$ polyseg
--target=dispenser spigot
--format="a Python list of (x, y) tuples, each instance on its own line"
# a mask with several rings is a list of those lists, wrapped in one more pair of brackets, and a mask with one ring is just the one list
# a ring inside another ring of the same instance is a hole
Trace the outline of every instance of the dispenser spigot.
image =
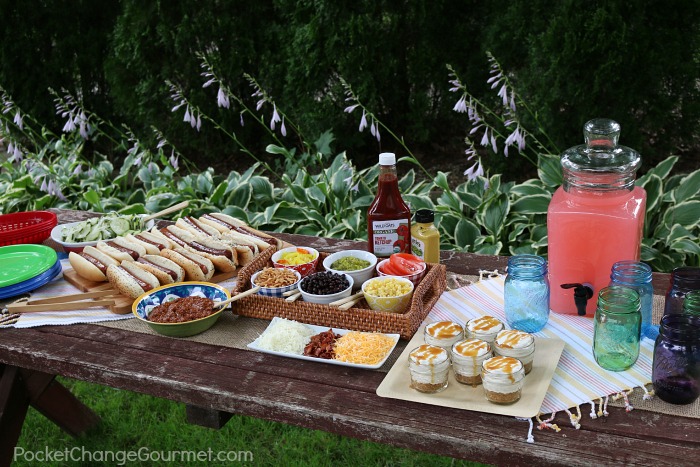
[(580, 283), (570, 283), (568, 284), (561, 284), (561, 288), (566, 289), (574, 288), (574, 300), (577, 310), (579, 316), (584, 316), (586, 312), (587, 301), (592, 298), (594, 293), (592, 285), (587, 283), (582, 284)]

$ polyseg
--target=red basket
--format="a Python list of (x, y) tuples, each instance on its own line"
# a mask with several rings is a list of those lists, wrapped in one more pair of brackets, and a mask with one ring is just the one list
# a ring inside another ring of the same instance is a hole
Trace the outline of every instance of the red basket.
[(49, 237), (52, 229), (57, 225), (57, 218), (54, 213), (47, 211), (29, 211), (27, 212), (22, 212), (0, 215), (0, 246), (19, 244), (36, 243), (41, 243)]

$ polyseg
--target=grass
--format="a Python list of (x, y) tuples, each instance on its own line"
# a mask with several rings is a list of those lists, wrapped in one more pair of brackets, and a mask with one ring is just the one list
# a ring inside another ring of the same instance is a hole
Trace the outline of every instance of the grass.
[[(48, 462), (41, 465), (115, 465), (120, 463), (118, 457), (109, 462), (100, 462), (101, 451), (138, 451), (141, 447), (147, 456), (161, 450), (166, 457), (170, 451), (208, 451), (251, 452), (255, 465), (286, 465), (437, 466), (473, 466), (478, 464), (345, 437), (320, 431), (236, 415), (220, 431), (187, 424), (184, 405), (167, 400), (65, 378), (58, 379), (101, 417), (102, 422), (97, 429), (78, 439), (72, 438), (34, 409), (29, 410), (17, 447), (30, 451), (55, 451), (88, 452), (94, 457), (85, 456), (83, 462)], [(148, 460), (127, 462), (126, 465), (228, 465), (232, 462), (155, 462)], [(12, 464), (18, 466), (37, 464), (28, 456)]]

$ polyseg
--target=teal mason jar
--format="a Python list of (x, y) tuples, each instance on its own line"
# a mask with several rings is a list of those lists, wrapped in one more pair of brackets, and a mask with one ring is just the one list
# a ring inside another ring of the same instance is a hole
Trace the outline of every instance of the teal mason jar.
[(612, 371), (623, 371), (631, 367), (636, 361), (639, 355), (642, 317), (641, 312), (641, 305), (639, 293), (634, 289), (622, 286), (610, 286), (602, 289), (599, 293), (594, 321), (593, 354), (597, 363), (604, 369)]

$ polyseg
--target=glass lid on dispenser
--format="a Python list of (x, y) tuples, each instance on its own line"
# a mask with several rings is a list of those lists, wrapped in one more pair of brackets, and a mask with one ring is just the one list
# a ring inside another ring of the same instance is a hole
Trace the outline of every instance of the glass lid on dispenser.
[(561, 157), (561, 162), (564, 173), (565, 188), (572, 185), (583, 188), (613, 189), (632, 188), (634, 184), (635, 174), (641, 164), (641, 155), (633, 149), (618, 144), (620, 133), (620, 125), (614, 120), (599, 118), (588, 121), (584, 126), (584, 135), (586, 144), (575, 146), (566, 150)]

